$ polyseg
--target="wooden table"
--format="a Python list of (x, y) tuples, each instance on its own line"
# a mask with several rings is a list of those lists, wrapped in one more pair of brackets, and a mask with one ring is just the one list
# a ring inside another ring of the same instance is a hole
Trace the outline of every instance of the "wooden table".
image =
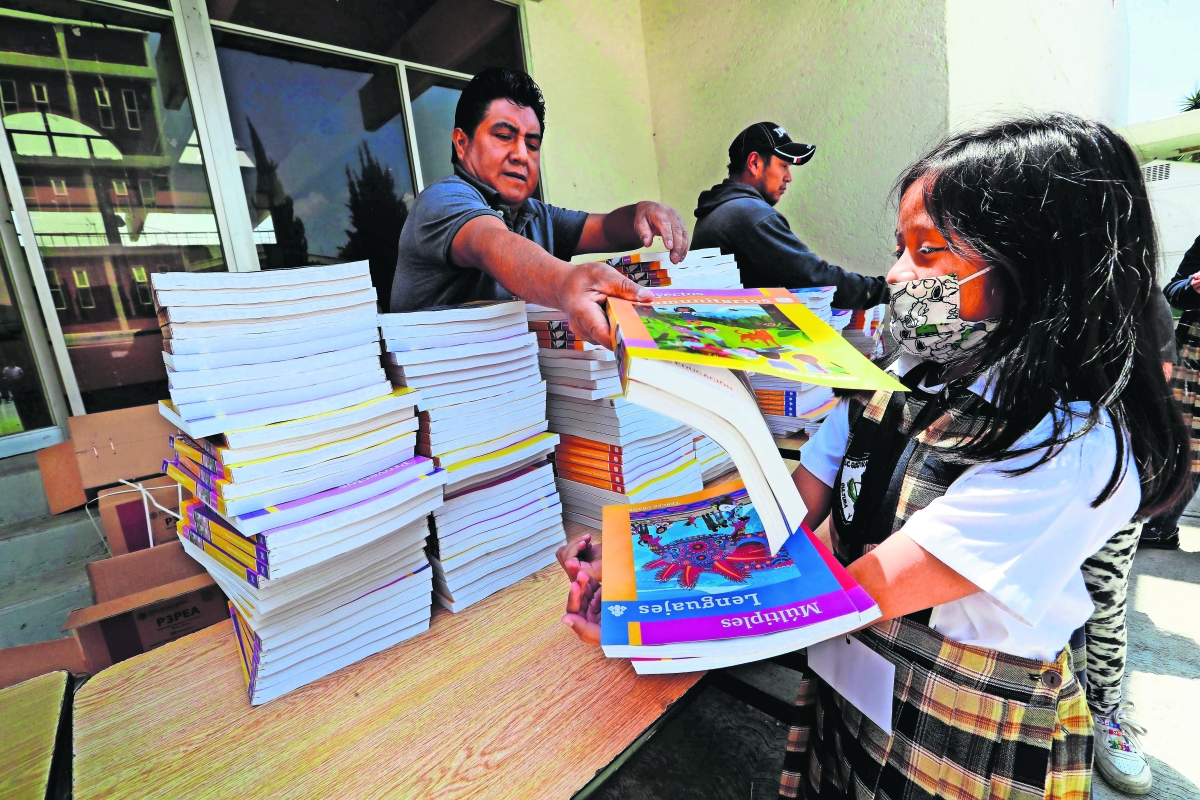
[(68, 674), (59, 671), (34, 678), (0, 691), (0, 741), (3, 745), (0, 757), (0, 797), (12, 800), (41, 800), (46, 796)]
[[(634, 741), (700, 678), (700, 674), (637, 677), (626, 660), (604, 658), (599, 649), (583, 645), (560, 621), (567, 589), (566, 577), (555, 564), (456, 615), (436, 611), (430, 631), (257, 708), (248, 705), (231, 623), (223, 623), (102, 671), (76, 694), (74, 783), (76, 798), (363, 798), (550, 798), (571, 796)], [(569, 537), (591, 530), (568, 522)]]

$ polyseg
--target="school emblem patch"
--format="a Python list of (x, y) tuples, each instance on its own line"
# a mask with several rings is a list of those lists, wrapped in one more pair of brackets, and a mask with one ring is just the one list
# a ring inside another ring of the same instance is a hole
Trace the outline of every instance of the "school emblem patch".
[(841, 479), (838, 485), (838, 500), (840, 504), (843, 518), (848, 522), (853, 522), (855, 504), (861, 490), (862, 477), (867, 465), (867, 458), (859, 459), (845, 458), (842, 465)]

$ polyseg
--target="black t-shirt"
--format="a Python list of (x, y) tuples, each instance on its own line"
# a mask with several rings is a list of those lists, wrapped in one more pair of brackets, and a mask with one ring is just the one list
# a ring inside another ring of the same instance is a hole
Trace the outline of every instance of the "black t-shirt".
[(455, 265), (449, 257), (453, 240), (465, 223), (481, 215), (491, 215), (502, 219), (511, 231), (537, 244), (557, 258), (567, 261), (575, 254), (588, 214), (559, 208), (531, 198), (520, 207), (514, 218), (494, 190), (478, 181), (456, 165), (455, 174), (430, 185), (417, 198), (400, 234), (398, 260), (390, 298), (390, 311), (395, 313), (480, 300), (499, 300), (511, 298), (511, 294), (483, 270)]

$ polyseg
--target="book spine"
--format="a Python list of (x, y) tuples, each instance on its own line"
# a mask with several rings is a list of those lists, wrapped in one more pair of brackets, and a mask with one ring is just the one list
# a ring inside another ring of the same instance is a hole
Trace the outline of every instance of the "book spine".
[[(215, 521), (201, 512), (201, 505), (197, 503), (184, 514), (185, 519), (197, 533), (209, 541), (232, 553), (236, 551), (254, 561), (261, 561), (265, 567), (269, 562), (269, 550), (260, 544), (257, 536), (246, 537), (233, 529)], [(261, 573), (269, 576), (267, 572)]]
[(528, 327), (530, 331), (535, 333), (550, 332), (570, 332), (569, 320), (547, 320), (545, 321), (532, 321), (528, 322)]
[(199, 477), (191, 473), (177, 457), (174, 461), (164, 461), (162, 471), (174, 479), (190, 492), (199, 500), (219, 514), (226, 514), (224, 503), (219, 496), (213, 489), (202, 482)]
[(623, 451), (621, 446), (604, 444), (595, 440), (588, 439), (567, 434), (561, 434), (560, 437), (561, 446), (568, 449), (598, 450), (604, 452), (616, 454), (621, 454)]
[(625, 457), (619, 453), (590, 448), (580, 448), (569, 446), (561, 446), (556, 449), (556, 454), (591, 461), (607, 463), (611, 465), (622, 465)]
[(565, 471), (560, 471), (558, 476), (564, 479), (573, 481), (620, 494), (626, 494), (625, 489), (623, 485), (619, 485), (610, 481), (594, 478), (588, 475)]
[(558, 472), (589, 476), (597, 480), (608, 481), (616, 485), (626, 486), (626, 479), (621, 471), (602, 467), (597, 467), (577, 462), (561, 461), (555, 461), (555, 467)]
[(229, 480), (228, 470), (220, 461), (204, 449), (197, 446), (195, 441), (183, 435), (172, 435), (170, 439), (171, 444), (176, 453), (187, 458), (214, 473), (224, 475)]
[(553, 460), (557, 463), (561, 462), (565, 465), (576, 465), (617, 475), (623, 474), (623, 466), (621, 462), (608, 459), (590, 457), (570, 452), (556, 451), (553, 455)]
[(242, 622), (236, 609), (232, 602), (227, 601), (236, 640), (238, 645), (243, 677), (252, 701), (252, 690), (251, 667), (246, 638), (244, 632)]
[(260, 575), (253, 570), (248, 568), (220, 549), (200, 536), (187, 525), (178, 530), (178, 535), (185, 537), (194, 545), (202, 550), (235, 578), (255, 588), (259, 587)]
[(198, 538), (206, 542), (213, 548), (222, 553), (227, 558), (265, 578), (270, 578), (269, 565), (266, 560), (260, 560), (256, 558), (254, 553), (248, 553), (234, 542), (218, 533), (202, 532), (192, 526), (187, 526), (188, 533), (195, 535), (191, 537), (194, 542)]
[[(768, 634), (797, 629), (843, 617), (857, 619), (858, 611), (846, 592), (841, 590), (770, 607), (739, 609), (735, 611), (722, 610), (711, 615), (677, 619), (633, 622), (628, 623), (630, 642), (645, 645), (660, 645), (718, 640)], [(672, 605), (683, 606), (682, 601)]]

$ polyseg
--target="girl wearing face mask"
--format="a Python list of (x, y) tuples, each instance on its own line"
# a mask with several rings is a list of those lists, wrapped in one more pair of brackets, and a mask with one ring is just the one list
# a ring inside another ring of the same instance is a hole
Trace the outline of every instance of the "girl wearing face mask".
[[(1094, 609), (1079, 568), (1129, 520), (1168, 507), (1186, 485), (1189, 463), (1187, 432), (1162, 375), (1156, 331), (1146, 310), (1155, 285), (1156, 239), (1141, 173), (1131, 148), (1106, 126), (1069, 116), (1054, 115), (1010, 122), (951, 137), (911, 167), (900, 180), (894, 267), (889, 272), (893, 349), (888, 367), (910, 391), (847, 397), (803, 450), (795, 475), (813, 530), (829, 516), (834, 552), (881, 607), (883, 620), (853, 635), (856, 664), (825, 675), (840, 689), (812, 674), (801, 686), (801, 722), (789, 739), (782, 794), (805, 797), (1088, 798), (1091, 786), (1093, 727), (1069, 644)], [(599, 633), (580, 612), (590, 576), (600, 579), (599, 553), (584, 540), (559, 555), (574, 583), (565, 620), (585, 641)], [(874, 721), (845, 699), (846, 694), (873, 699)]]
[[(1141, 173), (1131, 148), (1106, 126), (1073, 117), (1048, 115), (951, 137), (902, 176), (894, 264), (889, 273), (892, 337), (897, 344), (889, 368), (911, 391), (845, 399), (805, 448), (795, 478), (816, 526), (828, 516), (835, 553), (883, 609), (883, 621), (854, 635), (878, 664), (893, 666), (891, 735), (819, 679), (809, 681), (807, 752), (789, 752), (785, 787), (809, 798), (883, 796), (1088, 798), (1093, 744), (1092, 723), (1069, 643), (1094, 609), (1079, 568), (1129, 520), (1167, 506), (1187, 483), (1187, 434), (1160, 369), (1158, 336), (1147, 309), (1155, 284), (1156, 240)], [(841, 500), (850, 481), (857, 483), (857, 501)]]

